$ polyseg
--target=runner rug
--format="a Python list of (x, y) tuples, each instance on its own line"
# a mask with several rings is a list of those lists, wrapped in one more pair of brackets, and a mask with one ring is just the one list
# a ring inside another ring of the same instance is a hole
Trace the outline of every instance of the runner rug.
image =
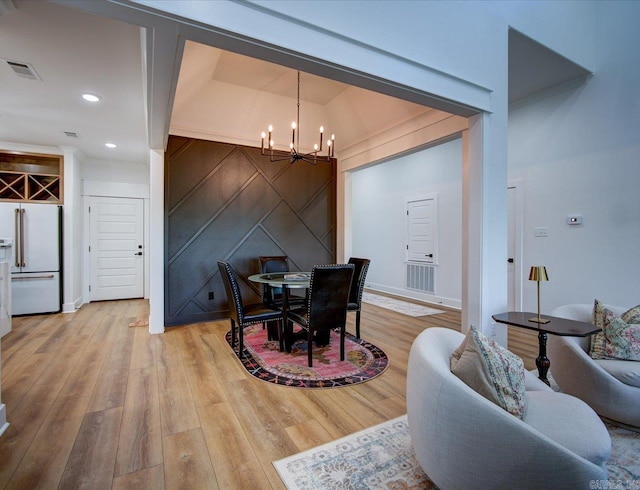
[[(406, 415), (397, 418), (337, 440), (280, 460), (273, 463), (288, 490), (339, 489), (423, 489), (436, 488), (424, 473), (415, 457), (410, 439)], [(640, 482), (640, 433), (606, 424), (612, 440), (612, 451), (607, 467), (609, 480), (600, 483), (621, 484), (602, 488), (639, 488)]]
[(397, 299), (371, 293), (365, 291), (363, 294), (362, 301), (367, 303), (413, 317), (418, 317), (443, 313), (443, 311), (441, 310)]
[[(388, 365), (388, 358), (384, 351), (372, 344), (347, 333), (345, 340), (345, 360), (340, 362), (340, 342), (339, 335), (331, 330), (330, 344), (321, 348), (313, 344), (313, 368), (308, 367), (307, 345), (306, 340), (295, 341), (291, 353), (279, 352), (279, 341), (270, 341), (267, 337), (267, 330), (260, 324), (244, 328), (244, 356), (240, 360), (247, 371), (252, 375), (265, 381), (281, 385), (303, 388), (322, 388), (346, 386), (366, 382), (382, 374)], [(231, 330), (226, 335), (227, 342), (231, 345)]]

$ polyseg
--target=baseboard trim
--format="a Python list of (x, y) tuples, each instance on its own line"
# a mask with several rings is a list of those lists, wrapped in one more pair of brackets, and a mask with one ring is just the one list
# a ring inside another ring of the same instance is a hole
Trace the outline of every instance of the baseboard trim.
[(399, 288), (391, 287), (373, 283), (366, 283), (365, 288), (371, 292), (379, 292), (389, 294), (401, 298), (410, 299), (426, 303), (435, 307), (440, 306), (444, 306), (461, 311), (461, 301), (449, 298), (442, 297)]
[(67, 303), (63, 304), (62, 311), (64, 313), (73, 313), (79, 309), (84, 304), (82, 300), (82, 298), (78, 298), (72, 303)]

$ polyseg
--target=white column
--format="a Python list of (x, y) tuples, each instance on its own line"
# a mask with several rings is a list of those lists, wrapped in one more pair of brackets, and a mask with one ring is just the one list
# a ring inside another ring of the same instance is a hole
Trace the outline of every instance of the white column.
[(83, 302), (83, 264), (82, 260), (83, 236), (81, 182), (80, 178), (82, 159), (77, 149), (73, 147), (61, 146), (64, 158), (64, 195), (62, 236), (63, 248), (63, 273), (62, 288), (63, 297), (62, 311), (66, 313), (73, 313)]
[(463, 228), (462, 329), (465, 333), (471, 325), (477, 325), (487, 337), (494, 337), (501, 343), (506, 343), (506, 335), (495, 327), (491, 314), (507, 311), (507, 154), (506, 149), (507, 113), (506, 108), (502, 112), (490, 114), (484, 113), (470, 118), (468, 131), (463, 132)]
[(351, 195), (351, 172), (343, 172), (340, 164), (338, 164), (338, 169), (336, 177), (337, 181), (336, 186), (337, 212), (336, 235), (336, 259), (338, 263), (343, 263), (347, 261), (352, 254), (352, 233), (351, 216), (352, 212), (351, 207), (352, 200)]
[(149, 240), (148, 244), (149, 264), (149, 301), (150, 305), (149, 326), (149, 333), (164, 333), (164, 273), (165, 269), (164, 258), (164, 151), (151, 149), (150, 154), (150, 181)]

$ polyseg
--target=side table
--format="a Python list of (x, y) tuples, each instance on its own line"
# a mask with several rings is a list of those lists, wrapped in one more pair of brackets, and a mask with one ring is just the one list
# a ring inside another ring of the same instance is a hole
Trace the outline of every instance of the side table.
[(601, 329), (589, 323), (546, 315), (543, 316), (550, 321), (545, 324), (540, 324), (530, 321), (531, 317), (536, 317), (538, 313), (524, 312), (505, 312), (491, 316), (496, 322), (527, 329), (538, 331), (539, 353), (536, 359), (536, 365), (539, 374), (539, 378), (548, 385), (547, 373), (550, 366), (550, 361), (547, 357), (546, 351), (547, 339), (547, 334), (565, 336), (586, 337), (594, 334), (600, 331)]

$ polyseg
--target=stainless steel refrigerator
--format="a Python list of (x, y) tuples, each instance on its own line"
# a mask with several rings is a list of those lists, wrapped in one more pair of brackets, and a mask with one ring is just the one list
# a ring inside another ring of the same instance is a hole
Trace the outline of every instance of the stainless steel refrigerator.
[(12, 315), (59, 312), (61, 308), (61, 255), (62, 207), (58, 205), (2, 202), (0, 206), (0, 237), (12, 239), (11, 279), (12, 299), (11, 309)]

